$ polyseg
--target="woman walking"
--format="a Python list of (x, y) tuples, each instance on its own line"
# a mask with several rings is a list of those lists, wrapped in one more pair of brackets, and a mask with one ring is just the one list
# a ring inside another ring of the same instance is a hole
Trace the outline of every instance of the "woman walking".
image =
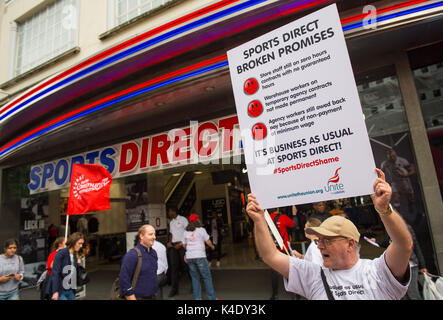
[(5, 242), (4, 247), (4, 253), (0, 257), (0, 300), (19, 300), (19, 292), (18, 288), (20, 280), (24, 279), (23, 278), (24, 272), (24, 263), (22, 258), (16, 254), (18, 247), (18, 242), (14, 239), (10, 239)]
[(185, 230), (184, 237), (184, 248), (187, 250), (185, 255), (192, 281), (193, 294), (195, 300), (202, 300), (202, 297), (200, 281), (200, 277), (203, 278), (207, 296), (209, 300), (216, 300), (217, 298), (213, 287), (211, 274), (206, 256), (205, 247), (205, 242), (212, 250), (216, 250), (210, 239), (208, 234), (200, 222), (196, 214), (191, 214), (189, 217), (189, 223)]
[[(76, 282), (76, 272), (78, 269), (79, 261), (79, 253), (85, 241), (82, 233), (76, 232), (69, 236), (66, 245), (67, 247), (59, 250), (55, 255), (53, 263), (52, 270), (47, 288), (47, 293), (51, 298), (53, 300), (75, 300), (75, 293), (77, 285)], [(75, 274), (71, 274), (73, 271)]]
[(53, 264), (56, 253), (60, 250), (64, 248), (65, 248), (65, 238), (63, 237), (59, 237), (54, 240), (54, 241), (52, 245), (51, 252), (47, 260), (47, 274), (45, 279), (42, 283), (40, 287), (41, 289), (41, 294), (40, 296), (41, 300), (49, 300), (52, 298), (46, 294), (48, 290), (47, 288), (50, 284), (49, 283), (50, 275), (52, 272)]

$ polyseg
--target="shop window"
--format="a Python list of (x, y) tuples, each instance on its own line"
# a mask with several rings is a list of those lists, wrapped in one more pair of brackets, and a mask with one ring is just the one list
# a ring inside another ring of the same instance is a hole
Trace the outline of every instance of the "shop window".
[(44, 262), (49, 254), (48, 231), (49, 202), (48, 193), (31, 196), (27, 188), (27, 179), (29, 176), (29, 167), (23, 166), (4, 170), (2, 179), (3, 201), (0, 208), (0, 239), (2, 243), (8, 238), (14, 238), (18, 240), (18, 252), (22, 257), (25, 263), (25, 278), (20, 284), (20, 288), (31, 286), (34, 280), (36, 281), (41, 274), (45, 269)]
[[(425, 210), (422, 197), (423, 192), (420, 185), (415, 163), (415, 159), (402, 97), (395, 71), (393, 67), (388, 67), (356, 76), (360, 98), (376, 166), (384, 171), (387, 181), (391, 184), (393, 191), (391, 203), (415, 231), (428, 268), (435, 269), (434, 257)], [(384, 229), (379, 218), (370, 208), (357, 203), (358, 214), (348, 209), (349, 214), (362, 232), (362, 236), (366, 233), (371, 237), (373, 232), (376, 236), (378, 228)], [(427, 103), (438, 99), (429, 99), (438, 88), (428, 87), (426, 91), (419, 91), (422, 101)], [(426, 79), (433, 79), (437, 76), (432, 72), (438, 68), (424, 68), (417, 71)], [(429, 122), (439, 114), (434, 110), (429, 115)], [(355, 198), (348, 207), (354, 208)], [(442, 72), (439, 77), (443, 79), (443, 69), (438, 69)], [(441, 108), (439, 113), (443, 114)]]
[(17, 24), (14, 76), (22, 74), (52, 59), (73, 48), (77, 45), (78, 29), (78, 0), (58, 0), (23, 21), (18, 21)]
[(120, 25), (132, 19), (162, 6), (174, 0), (115, 0), (115, 19), (114, 26)]
[(420, 101), (423, 117), (429, 140), (432, 155), (442, 196), (443, 196), (443, 98), (441, 93), (443, 88), (443, 74), (442, 61), (425, 67), (413, 70), (413, 73), (417, 90), (417, 94), (421, 97)]
[[(358, 84), (359, 94), (368, 131), (371, 138), (402, 132), (408, 131), (408, 129), (403, 101), (402, 101), (397, 78), (393, 76), (388, 76), (389, 72), (383, 75), (378, 80), (369, 75), (362, 76)], [(386, 70), (392, 72), (394, 70)]]

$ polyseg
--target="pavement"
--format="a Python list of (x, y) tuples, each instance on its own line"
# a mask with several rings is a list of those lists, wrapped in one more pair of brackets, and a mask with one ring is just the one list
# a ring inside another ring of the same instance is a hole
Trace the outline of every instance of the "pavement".
[[(213, 284), (218, 298), (225, 300), (268, 300), (271, 295), (271, 273), (270, 269), (234, 270), (218, 270), (215, 268), (211, 270), (213, 280)], [(118, 275), (119, 270), (97, 270), (89, 273), (90, 281), (86, 287), (86, 296), (81, 300), (108, 300), (111, 287), (114, 280)], [(193, 300), (192, 287), (189, 277), (183, 276), (180, 282), (178, 294), (171, 298), (167, 298), (172, 287), (166, 286), (163, 289), (164, 300)], [(34, 288), (26, 288), (21, 290), (20, 295), (21, 300), (39, 300), (39, 291)], [(295, 297), (283, 289), (283, 281), (281, 281), (279, 288), (279, 299), (284, 300), (290, 300)], [(207, 299), (204, 292), (204, 285), (202, 285), (203, 299)]]
[[(221, 267), (212, 266), (211, 270), (214, 288), (218, 298), (225, 300), (268, 300), (271, 296), (271, 269), (264, 264), (261, 260), (255, 258), (255, 253), (250, 244), (246, 242), (234, 246), (227, 244), (225, 247), (226, 253), (222, 259)], [(110, 292), (113, 282), (119, 274), (120, 266), (120, 260), (103, 262), (103, 261), (96, 262), (87, 260), (87, 269), (90, 280), (86, 287), (86, 296), (81, 300), (108, 300)], [(163, 288), (163, 292), (164, 300), (193, 300), (192, 285), (189, 276), (182, 276), (179, 287), (179, 293), (171, 298), (167, 298), (172, 287), (168, 286)], [(361, 248), (360, 252), (361, 258), (372, 258), (380, 256), (384, 249), (373, 246), (369, 244), (365, 241), (361, 241)], [(26, 288), (21, 290), (20, 297), (23, 300), (39, 300), (39, 291), (34, 288)], [(296, 298), (294, 294), (285, 292), (282, 277), (279, 286), (279, 292), (278, 296), (279, 300), (292, 300)], [(202, 283), (202, 291), (203, 299), (207, 299), (204, 292), (204, 286)], [(300, 248), (294, 246), (293, 248), (301, 252)]]

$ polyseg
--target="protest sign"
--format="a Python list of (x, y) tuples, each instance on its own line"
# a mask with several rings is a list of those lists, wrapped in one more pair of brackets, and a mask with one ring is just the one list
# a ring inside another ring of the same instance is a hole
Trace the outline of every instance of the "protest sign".
[(228, 57), (232, 84), (242, 137), (251, 188), (263, 208), (278, 207), (369, 194), (373, 192), (372, 185), (376, 178), (375, 165), (349, 57), (336, 6), (333, 4), (228, 51)]

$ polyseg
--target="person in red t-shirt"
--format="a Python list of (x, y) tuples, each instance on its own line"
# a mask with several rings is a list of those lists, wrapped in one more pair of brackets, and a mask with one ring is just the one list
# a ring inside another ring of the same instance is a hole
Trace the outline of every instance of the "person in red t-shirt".
[(41, 300), (49, 300), (49, 297), (46, 297), (46, 287), (48, 284), (49, 277), (52, 271), (53, 262), (56, 254), (59, 250), (64, 248), (65, 246), (65, 238), (63, 237), (57, 237), (53, 243), (52, 247), (52, 251), (48, 258), (47, 263), (47, 273), (46, 278), (40, 287), (41, 292), (40, 296)]
[[(289, 240), (288, 228), (294, 228), (295, 222), (285, 214), (279, 212), (279, 207), (274, 209), (270, 209), (267, 211), (272, 212), (270, 216), (278, 228), (279, 232), (283, 239), (285, 248), (290, 252), (287, 244)], [(272, 275), (272, 293), (271, 300), (278, 300), (278, 284), (280, 276), (277, 272), (271, 269)], [(287, 252), (278, 246), (277, 246), (280, 251)]]
[(63, 237), (58, 237), (54, 242), (52, 248), (53, 251), (51, 253), (48, 258), (47, 263), (48, 276), (51, 274), (52, 270), (52, 266), (55, 256), (55, 255), (59, 250), (64, 248), (65, 246), (65, 238)]

